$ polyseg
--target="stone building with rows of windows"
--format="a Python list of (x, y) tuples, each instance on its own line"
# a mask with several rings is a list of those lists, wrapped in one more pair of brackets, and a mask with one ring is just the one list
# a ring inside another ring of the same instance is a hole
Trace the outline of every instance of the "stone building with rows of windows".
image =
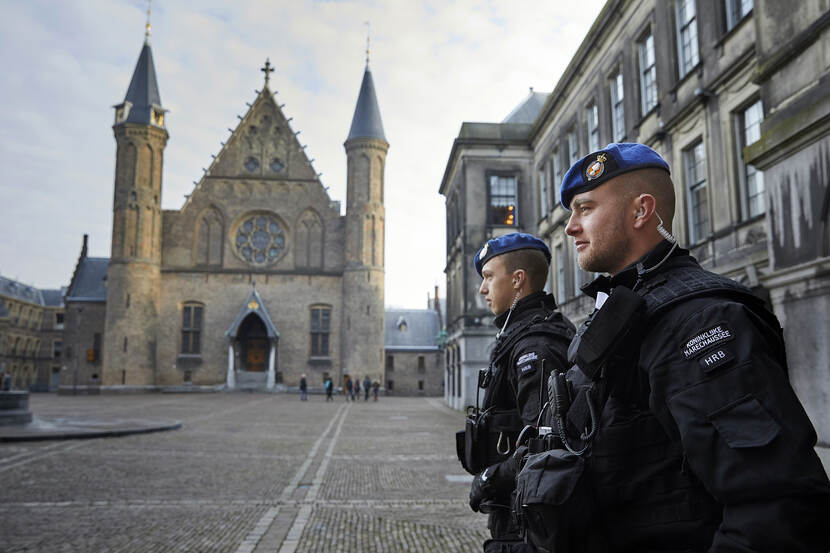
[(175, 387), (277, 388), (296, 385), (304, 372), (312, 386), (321, 384), (327, 375), (340, 382), (345, 374), (361, 373), (383, 383), (384, 349), (384, 168), (388, 144), (385, 137), (371, 73), (367, 62), (351, 126), (345, 142), (347, 166), (347, 195), (345, 215), (341, 215), (339, 202), (332, 201), (270, 87), (271, 62), (265, 61), (263, 87), (179, 210), (161, 210), (163, 154), (168, 135), (148, 36), (142, 48), (124, 101), (115, 107), (114, 131), (116, 146), (112, 241), (110, 258), (88, 258), (86, 238), (66, 297), (67, 367), (60, 382), (62, 390), (144, 390)]
[[(786, 2), (771, 0), (608, 0), (550, 95), (527, 128), (503, 124), (465, 123), (454, 143), (440, 191), (447, 197), (447, 403), (460, 407), (475, 400), (475, 369), (486, 364), (487, 356), (480, 343), (495, 334), (485, 305), (478, 298), (478, 277), (472, 269), (472, 258), (484, 239), (518, 230), (535, 233), (548, 242), (553, 256), (548, 284), (565, 314), (578, 323), (594, 306), (579, 290), (594, 277), (578, 268), (572, 242), (563, 232), (569, 214), (557, 202), (562, 177), (573, 162), (613, 141), (643, 142), (658, 151), (670, 164), (678, 203), (672, 229), (682, 245), (689, 248), (703, 266), (741, 282), (769, 301), (784, 326), (792, 383), (817, 428), (820, 445), (830, 445), (830, 340), (830, 152), (830, 4), (817, 0)], [(511, 208), (514, 216), (508, 220), (502, 215)]]
[(16, 389), (39, 391), (54, 390), (58, 388), (62, 364), (64, 318), (63, 289), (38, 289), (11, 279), (0, 277), (0, 372), (10, 375), (12, 387)]

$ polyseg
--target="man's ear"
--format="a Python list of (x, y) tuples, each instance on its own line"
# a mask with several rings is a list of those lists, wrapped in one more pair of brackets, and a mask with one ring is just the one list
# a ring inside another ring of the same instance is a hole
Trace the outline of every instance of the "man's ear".
[(518, 291), (522, 289), (524, 285), (527, 280), (527, 272), (523, 269), (518, 269), (513, 272), (512, 278), (513, 280), (513, 286), (514, 290)]
[(656, 208), (656, 200), (652, 194), (641, 194), (633, 201), (634, 213), (634, 228), (638, 230), (644, 228), (649, 221), (653, 218)]

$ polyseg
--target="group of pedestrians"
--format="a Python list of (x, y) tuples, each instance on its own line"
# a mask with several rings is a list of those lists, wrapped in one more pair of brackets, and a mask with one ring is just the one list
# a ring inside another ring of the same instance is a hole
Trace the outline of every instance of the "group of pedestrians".
[[(357, 401), (360, 399), (361, 391), (361, 382), (359, 377), (352, 380), (350, 376), (346, 374), (344, 382), (344, 392), (346, 400)], [(364, 402), (368, 401), (370, 392), (370, 388), (375, 402), (376, 400), (377, 402), (379, 386), (380, 386), (378, 381), (373, 381), (367, 376), (365, 376), (362, 383), (362, 386), (364, 394)]]
[[(360, 399), (361, 389), (361, 382), (359, 378), (352, 380), (350, 376), (346, 375), (345, 377), (343, 390), (346, 400), (357, 401)], [(362, 387), (364, 394), (364, 402), (368, 402), (369, 396), (371, 391), (374, 401), (377, 401), (380, 385), (378, 381), (373, 381), (366, 375), (362, 382)], [(300, 378), (299, 388), (301, 401), (307, 401), (308, 397), (308, 383), (305, 373)], [(325, 393), (327, 402), (333, 401), (334, 386), (331, 377), (326, 377), (324, 384)]]

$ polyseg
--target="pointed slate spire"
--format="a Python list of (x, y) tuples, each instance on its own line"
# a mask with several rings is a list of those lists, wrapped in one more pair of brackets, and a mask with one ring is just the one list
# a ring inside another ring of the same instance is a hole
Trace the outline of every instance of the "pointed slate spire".
[(164, 114), (167, 110), (162, 108), (157, 82), (152, 53), (148, 38), (146, 37), (123, 103), (116, 106), (116, 124), (123, 123), (149, 124), (164, 127)]
[(351, 126), (347, 140), (358, 138), (373, 138), (386, 141), (374, 85), (371, 72), (367, 64), (364, 74)]

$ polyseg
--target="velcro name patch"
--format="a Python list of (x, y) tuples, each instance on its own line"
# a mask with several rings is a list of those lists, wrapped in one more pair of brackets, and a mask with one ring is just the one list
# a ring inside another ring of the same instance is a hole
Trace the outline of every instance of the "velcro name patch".
[(687, 359), (697, 356), (697, 354), (711, 347), (734, 339), (734, 334), (725, 323), (720, 323), (712, 327), (699, 333), (687, 340), (682, 350), (683, 355)]
[(527, 363), (534, 360), (538, 359), (538, 355), (534, 352), (530, 352), (523, 355), (519, 358), (517, 362), (517, 366)]
[(700, 357), (698, 361), (704, 372), (708, 373), (720, 366), (734, 360), (734, 356), (728, 349), (722, 348), (718, 348)]
[(528, 365), (520, 366), (519, 369), (522, 374), (523, 374), (533, 369), (533, 365), (531, 364), (526, 364)]

